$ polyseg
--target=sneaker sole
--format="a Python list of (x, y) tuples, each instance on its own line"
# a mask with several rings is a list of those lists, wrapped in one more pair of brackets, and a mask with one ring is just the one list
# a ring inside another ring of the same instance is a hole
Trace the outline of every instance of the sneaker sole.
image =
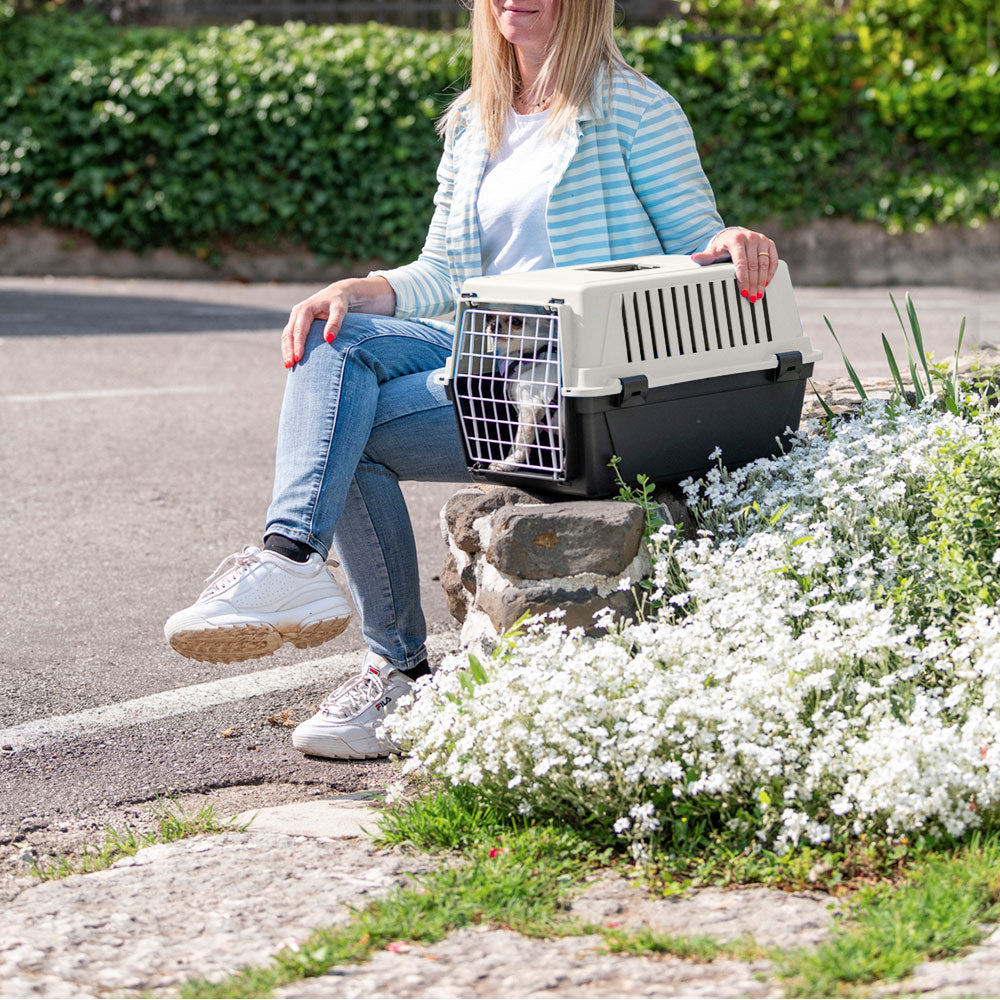
[(178, 631), (168, 638), (172, 648), (185, 657), (205, 662), (222, 663), (237, 662), (272, 655), (287, 641), (299, 648), (313, 648), (334, 639), (345, 630), (350, 621), (350, 615), (341, 618), (322, 620), (298, 629), (281, 632), (265, 623), (225, 626), (203, 629)]
[(301, 739), (293, 741), (293, 749), (305, 755), (334, 760), (362, 760), (386, 758), (391, 754), (400, 752), (394, 748), (369, 752), (356, 751), (341, 740), (320, 737), (315, 739)]

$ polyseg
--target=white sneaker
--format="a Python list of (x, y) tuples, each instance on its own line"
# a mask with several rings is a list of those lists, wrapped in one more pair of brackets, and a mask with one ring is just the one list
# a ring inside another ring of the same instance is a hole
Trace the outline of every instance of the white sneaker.
[(275, 552), (249, 546), (221, 562), (195, 604), (170, 616), (163, 629), (173, 649), (187, 657), (208, 662), (231, 662), (269, 655), (287, 641), (300, 648), (316, 646), (338, 636), (348, 625), (351, 612), (331, 572), (319, 553), (313, 553), (305, 563), (297, 563)]
[(391, 740), (376, 733), (383, 720), (394, 711), (401, 696), (409, 692), (414, 684), (407, 675), (396, 669), (384, 658), (370, 651), (366, 655), (362, 672), (339, 687), (324, 700), (319, 712), (297, 726), (292, 735), (292, 746), (302, 753), (334, 759), (361, 759), (383, 757), (399, 749)]

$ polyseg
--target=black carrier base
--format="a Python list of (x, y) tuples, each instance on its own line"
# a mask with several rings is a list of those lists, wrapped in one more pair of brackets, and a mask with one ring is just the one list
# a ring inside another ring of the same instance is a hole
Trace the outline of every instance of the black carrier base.
[(486, 471), (466, 454), (473, 480), (520, 486), (529, 492), (556, 497), (601, 498), (617, 495), (619, 488), (609, 463), (613, 456), (620, 456), (620, 475), (630, 486), (641, 473), (660, 485), (703, 474), (717, 463), (707, 457), (718, 447), (722, 449), (721, 462), (731, 469), (780, 452), (788, 429), (798, 430), (806, 384), (814, 365), (800, 361), (785, 368), (703, 379), (646, 390), (643, 379), (628, 380), (620, 397), (564, 397), (562, 435), (565, 448), (565, 478), (529, 473)]

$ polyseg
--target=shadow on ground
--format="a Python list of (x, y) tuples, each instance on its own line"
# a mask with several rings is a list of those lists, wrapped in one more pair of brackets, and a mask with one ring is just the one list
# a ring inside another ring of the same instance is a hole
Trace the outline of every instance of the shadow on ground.
[(0, 337), (51, 336), (84, 336), (124, 334), (148, 334), (272, 330), (280, 330), (288, 318), (287, 310), (168, 298), (92, 295), (51, 291), (0, 290)]

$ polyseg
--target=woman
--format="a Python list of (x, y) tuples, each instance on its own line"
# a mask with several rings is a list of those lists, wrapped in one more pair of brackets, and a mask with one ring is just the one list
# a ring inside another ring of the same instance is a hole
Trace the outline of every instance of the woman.
[(453, 411), (433, 376), (449, 355), (452, 331), (434, 318), (452, 313), (463, 280), (480, 274), (586, 264), (645, 254), (685, 253), (701, 264), (732, 258), (743, 295), (755, 302), (763, 294), (779, 260), (773, 243), (762, 234), (722, 225), (685, 116), (671, 97), (625, 64), (613, 39), (613, 0), (476, 0), (472, 16), (473, 53), (470, 89), (455, 100), (442, 120), (445, 142), (428, 239), (418, 259), (407, 266), (333, 283), (294, 307), (280, 339), (284, 366), (290, 370), (279, 426), (274, 496), (267, 517), (263, 551), (251, 546), (224, 562), (194, 605), (170, 617), (164, 629), (173, 647), (188, 657), (228, 662), (269, 654), (286, 641), (302, 647), (323, 643), (345, 629), (351, 613), (325, 563), (332, 543), (346, 572), (369, 649), (360, 674), (332, 693), (317, 714), (294, 730), (293, 745), (301, 751), (336, 759), (382, 756), (392, 749), (375, 729), (414, 680), (428, 671), (414, 541), (399, 484), (401, 480), (460, 482), (468, 478)]

